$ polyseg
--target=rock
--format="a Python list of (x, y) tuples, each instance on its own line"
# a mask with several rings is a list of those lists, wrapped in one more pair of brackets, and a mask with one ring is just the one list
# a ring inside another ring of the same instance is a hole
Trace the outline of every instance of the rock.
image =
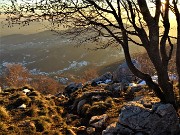
[(94, 101), (98, 101), (102, 99), (102, 96), (98, 95), (94, 95), (96, 96), (92, 96), (91, 99)]
[(91, 117), (91, 118), (89, 122), (89, 124), (95, 127), (96, 128), (102, 128), (102, 126), (104, 126), (106, 121), (107, 121), (108, 116), (106, 115), (108, 114), (102, 114), (104, 115), (96, 116)]
[(66, 117), (66, 121), (67, 123), (71, 123), (73, 121), (80, 118), (79, 117), (78, 115), (71, 114), (67, 114)]
[(115, 122), (115, 123), (110, 124), (106, 129), (102, 131), (102, 135), (132, 135), (133, 133), (133, 131), (131, 129), (127, 128), (122, 125), (118, 124), (120, 123)]
[(86, 130), (87, 133), (89, 134), (93, 134), (95, 132), (95, 128), (91, 127), (88, 127)]
[(147, 108), (146, 108), (141, 104), (137, 102), (133, 101), (131, 102), (130, 102), (125, 106), (121, 109), (121, 112), (119, 118), (119, 123), (129, 129), (132, 129), (135, 133), (140, 131), (144, 133), (152, 135), (169, 134), (175, 134), (179, 129), (178, 125), (179, 123), (178, 117), (175, 110), (171, 104), (166, 104), (158, 103), (153, 105), (151, 109)]
[(102, 133), (102, 135), (112, 135), (116, 134), (121, 135), (149, 135), (173, 135), (177, 134), (180, 130), (178, 117), (176, 112), (174, 108), (171, 104), (166, 104), (160, 103), (158, 98), (152, 97), (140, 97), (133, 100), (137, 100), (129, 102), (121, 109), (121, 113), (120, 113), (118, 122), (112, 124), (107, 127)]
[(119, 92), (121, 91), (125, 88), (124, 87), (122, 83), (114, 83), (112, 84), (111, 84), (105, 87), (105, 89), (110, 91), (115, 94), (121, 93)]
[(98, 89), (100, 90), (96, 89), (95, 91), (85, 92), (80, 96), (74, 100), (74, 102), (71, 109), (73, 110), (76, 109), (78, 104), (81, 100), (86, 99), (87, 100), (88, 99), (92, 99), (92, 96), (100, 96), (98, 95), (103, 96), (112, 96), (112, 93), (108, 91), (103, 89)]
[(77, 106), (77, 113), (80, 114), (82, 106), (87, 102), (86, 99), (84, 99), (80, 101)]
[[(121, 64), (113, 73), (113, 81), (116, 82), (122, 82), (126, 84), (128, 84), (135, 80), (136, 77), (134, 76), (128, 67), (127, 63), (125, 62)], [(136, 60), (133, 59), (132, 62), (135, 66), (136, 68), (141, 69), (141, 67), (140, 63)]]
[(25, 109), (27, 107), (25, 106), (27, 105), (23, 104), (18, 107), (17, 108), (21, 109)]
[(65, 95), (70, 96), (70, 94), (81, 88), (82, 88), (82, 84), (80, 83), (73, 83), (75, 82), (71, 83), (65, 88), (64, 93)]
[(32, 91), (28, 89), (23, 89), (22, 91), (26, 94)]
[(112, 82), (112, 78), (113, 78), (112, 74), (109, 72), (106, 73), (99, 77), (93, 80), (92, 81), (91, 85), (93, 86), (97, 86), (99, 84), (103, 83), (107, 84)]
[(141, 104), (145, 107), (148, 108), (152, 108), (152, 106), (156, 103), (160, 102), (160, 99), (156, 97), (144, 96), (140, 96), (136, 97), (132, 100), (135, 101)]

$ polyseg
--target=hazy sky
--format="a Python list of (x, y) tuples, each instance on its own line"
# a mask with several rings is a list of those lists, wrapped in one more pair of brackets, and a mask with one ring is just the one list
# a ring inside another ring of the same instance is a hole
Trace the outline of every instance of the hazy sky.
[[(8, 28), (6, 25), (4, 28), (4, 24), (6, 23), (2, 23), (2, 21), (5, 17), (2, 15), (0, 15), (0, 36), (2, 36), (14, 34), (30, 34), (39, 32), (49, 29), (45, 27), (48, 26), (48, 23), (40, 22), (32, 23), (28, 26), (23, 27), (18, 25), (14, 26), (16, 27)], [(175, 17), (173, 13), (170, 13), (170, 17), (171, 29), (172, 29), (170, 34), (175, 36), (176, 32), (176, 21)], [(0, 0), (0, 4), (5, 3), (7, 3), (11, 0)], [(35, 2), (36, 0), (25, 0), (28, 1), (33, 1)], [(18, 2), (23, 0), (17, 0)], [(178, 6), (180, 6), (179, 4)], [(37, 0), (38, 1), (40, 0)]]

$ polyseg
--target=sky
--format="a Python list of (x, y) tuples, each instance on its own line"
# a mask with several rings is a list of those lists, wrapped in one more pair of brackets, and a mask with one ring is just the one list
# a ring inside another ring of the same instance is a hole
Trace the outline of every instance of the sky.
[[(0, 32), (0, 36), (2, 36), (10, 34), (14, 34), (18, 33), (17, 34), (21, 33), (28, 34), (40, 32), (44, 30), (48, 30), (44, 27), (48, 25), (47, 21), (46, 23), (39, 22), (41, 23), (33, 23), (29, 25), (31, 26), (21, 27), (19, 26), (11, 28), (3, 27), (3, 23), (0, 23), (0, 27), (1, 31)], [(175, 35), (176, 31), (176, 19), (173, 13), (171, 11), (170, 13), (170, 21), (172, 30), (171, 31), (171, 35)], [(2, 3), (6, 4), (10, 3), (10, 0), (0, 0), (0, 4), (4, 4)], [(2, 18), (6, 18), (2, 15), (0, 15), (0, 22), (4, 19)], [(35, 1), (33, 2), (37, 1), (41, 1), (39, 0), (24, 0), (27, 1)], [(21, 3), (19, 2), (23, 0), (17, 0), (18, 3)], [(179, 7), (180, 10), (180, 5), (178, 5)], [(28, 28), (28, 32), (27, 30)], [(151, 7), (151, 4), (150, 5)]]

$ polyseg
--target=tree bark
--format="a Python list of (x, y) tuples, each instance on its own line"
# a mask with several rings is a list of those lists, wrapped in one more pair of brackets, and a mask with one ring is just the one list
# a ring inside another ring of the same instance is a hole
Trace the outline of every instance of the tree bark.
[(159, 86), (159, 85), (152, 81), (152, 79), (150, 75), (142, 73), (142, 72), (137, 69), (134, 65), (131, 60), (131, 56), (130, 55), (128, 46), (124, 47), (123, 48), (124, 52), (126, 61), (129, 68), (134, 75), (143, 80), (145, 80), (147, 85), (152, 89), (153, 89), (157, 97), (160, 98), (161, 102), (166, 102), (166, 99), (164, 94), (161, 90)]
[[(176, 64), (178, 76), (178, 80), (179, 86), (178, 84), (179, 88), (179, 92), (180, 90), (180, 13), (178, 19), (177, 33), (177, 44), (176, 57)], [(180, 92), (179, 93), (180, 95)]]

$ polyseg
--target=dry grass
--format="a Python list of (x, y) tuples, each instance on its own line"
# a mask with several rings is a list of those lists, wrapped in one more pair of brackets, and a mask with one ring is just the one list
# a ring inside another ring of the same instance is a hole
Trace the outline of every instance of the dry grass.
[(8, 126), (4, 123), (0, 121), (0, 130), (2, 133), (7, 131)]
[(5, 121), (10, 120), (11, 117), (10, 116), (8, 112), (5, 107), (1, 106), (0, 107), (0, 121)]

